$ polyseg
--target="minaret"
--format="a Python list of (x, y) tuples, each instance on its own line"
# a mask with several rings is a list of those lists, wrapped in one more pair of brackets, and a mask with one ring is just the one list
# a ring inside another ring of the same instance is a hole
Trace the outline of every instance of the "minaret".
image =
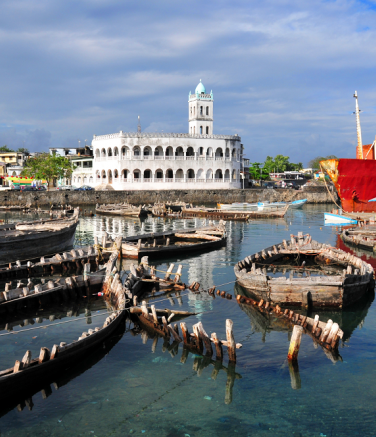
[(355, 91), (354, 96), (354, 97), (356, 101), (356, 108), (355, 113), (356, 117), (357, 135), (357, 144), (358, 142), (357, 148), (357, 152), (356, 157), (359, 159), (363, 159), (363, 149), (361, 133), (360, 120), (359, 113), (361, 112), (359, 109), (358, 104), (358, 100), (357, 91)]
[(188, 100), (189, 106), (189, 135), (213, 135), (213, 93), (207, 94), (205, 88), (200, 79), (200, 82), (197, 86), (193, 95), (190, 91)]
[(138, 133), (141, 133), (141, 127), (140, 120), (140, 116), (138, 116), (138, 125), (137, 129)]

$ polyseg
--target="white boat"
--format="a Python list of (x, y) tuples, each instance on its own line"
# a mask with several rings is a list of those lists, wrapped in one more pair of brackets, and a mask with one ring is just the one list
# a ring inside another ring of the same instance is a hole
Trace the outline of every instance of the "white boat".
[(341, 224), (339, 225), (357, 224), (357, 220), (355, 220), (349, 217), (344, 216), (344, 215), (328, 213), (324, 213), (325, 224), (328, 225), (332, 225), (330, 224), (336, 225)]
[(257, 210), (258, 204), (256, 203), (248, 203), (244, 202), (246, 203), (237, 203), (227, 204), (217, 203), (217, 208), (223, 210), (243, 210), (241, 211), (248, 210)]
[(295, 209), (302, 208), (304, 204), (306, 204), (308, 199), (300, 199), (302, 200), (298, 200), (291, 202), (290, 207), (290, 209)]

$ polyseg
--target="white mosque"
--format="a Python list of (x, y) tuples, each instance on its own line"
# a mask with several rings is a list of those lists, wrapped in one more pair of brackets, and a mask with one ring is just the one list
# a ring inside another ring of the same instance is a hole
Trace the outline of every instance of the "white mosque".
[(115, 190), (210, 189), (218, 189), (241, 188), (241, 183), (240, 179), (243, 159), (243, 147), (239, 135), (214, 135), (213, 130), (213, 93), (208, 94), (200, 79), (194, 94), (189, 93), (188, 104), (188, 115), (189, 122), (188, 133), (143, 133), (139, 127), (138, 132), (130, 133), (123, 132), (93, 137), (92, 146), (94, 157), (93, 163), (94, 185), (111, 184)]

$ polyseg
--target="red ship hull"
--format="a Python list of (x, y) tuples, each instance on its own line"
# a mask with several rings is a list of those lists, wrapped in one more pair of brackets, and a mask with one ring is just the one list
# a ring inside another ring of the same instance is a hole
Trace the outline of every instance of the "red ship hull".
[(348, 159), (332, 159), (330, 160), (321, 161), (322, 167), (330, 177), (334, 184), (341, 200), (342, 208), (345, 212), (376, 212), (376, 201), (369, 202), (369, 200), (376, 198), (376, 160)]

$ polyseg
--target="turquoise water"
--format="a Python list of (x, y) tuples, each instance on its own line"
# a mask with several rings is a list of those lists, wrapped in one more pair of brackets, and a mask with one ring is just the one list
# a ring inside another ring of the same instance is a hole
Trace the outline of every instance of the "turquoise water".
[[(270, 323), (249, 311), (245, 311), (234, 301), (184, 291), (179, 299), (174, 296), (156, 299), (156, 308), (176, 308), (200, 313), (185, 320), (189, 330), (199, 319), (208, 333), (215, 332), (219, 338), (225, 339), (225, 320), (233, 319), (235, 340), (244, 346), (237, 350), (236, 378), (233, 385), (231, 403), (228, 389), (226, 396), (227, 373), (223, 368), (215, 376), (215, 363), (190, 354), (185, 363), (181, 362), (183, 347), (169, 351), (161, 338), (152, 353), (152, 339), (131, 332), (133, 325), (127, 322), (124, 332), (117, 333), (107, 347), (87, 357), (81, 365), (68, 371), (57, 390), (51, 384), (51, 395), (44, 400), (40, 392), (33, 396), (34, 408), (4, 412), (0, 420), (0, 436), (126, 436), (130, 435), (175, 436), (336, 436), (376, 436), (374, 412), (376, 389), (375, 345), (376, 339), (375, 307), (372, 297), (354, 308), (344, 311), (316, 311), (324, 321), (330, 318), (339, 322), (346, 335), (339, 351), (342, 359), (334, 363), (305, 335), (299, 353), (299, 370), (291, 374), (286, 359), (290, 335), (286, 327)], [(216, 286), (234, 295), (234, 264), (240, 259), (271, 244), (278, 243), (299, 231), (308, 232), (318, 241), (336, 245), (338, 228), (323, 227), (323, 212), (331, 207), (307, 205), (302, 211), (292, 211), (284, 220), (268, 221), (259, 220), (248, 223), (227, 223), (229, 237), (226, 247), (216, 251), (174, 260), (159, 259), (150, 263), (165, 271), (169, 262), (183, 265), (183, 282), (199, 281), (203, 287)], [(77, 338), (88, 327), (85, 312), (90, 311), (90, 327), (100, 326), (106, 316), (105, 306), (98, 300), (90, 302), (84, 301), (73, 315), (68, 308), (42, 309), (48, 313), (64, 314), (63, 320), (73, 321), (62, 325), (53, 325), (56, 321), (42, 319), (41, 329), (0, 336), (0, 369), (12, 366), (29, 349), (36, 355), (40, 347)], [(86, 244), (105, 230), (114, 235), (121, 233), (127, 235), (165, 229), (197, 226), (206, 220), (178, 220), (148, 219), (144, 221), (102, 217), (83, 217), (77, 232), (76, 244)], [(225, 351), (223, 365), (228, 368), (228, 358)], [(26, 327), (15, 327), (16, 332)], [(9, 334), (4, 328), (0, 334)]]

